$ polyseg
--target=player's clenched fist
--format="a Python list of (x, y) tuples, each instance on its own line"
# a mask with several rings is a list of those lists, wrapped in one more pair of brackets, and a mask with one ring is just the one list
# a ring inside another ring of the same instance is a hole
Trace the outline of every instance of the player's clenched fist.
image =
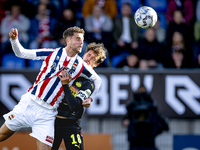
[(15, 40), (17, 38), (18, 34), (18, 33), (17, 29), (12, 28), (9, 34), (10, 38), (13, 40)]

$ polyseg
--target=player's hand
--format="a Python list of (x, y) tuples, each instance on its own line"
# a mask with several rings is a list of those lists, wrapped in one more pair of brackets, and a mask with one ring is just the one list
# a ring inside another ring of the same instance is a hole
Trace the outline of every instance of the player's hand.
[(91, 101), (92, 103), (92, 98), (90, 97), (88, 98), (83, 101), (82, 100), (82, 105), (86, 108), (90, 107)]
[(13, 40), (15, 40), (17, 38), (18, 34), (18, 30), (16, 28), (12, 28), (10, 32), (9, 33), (10, 38)]
[(64, 70), (62, 72), (62, 76), (58, 75), (58, 77), (59, 77), (62, 84), (64, 85), (69, 83), (72, 79), (70, 75), (69, 76), (68, 71)]

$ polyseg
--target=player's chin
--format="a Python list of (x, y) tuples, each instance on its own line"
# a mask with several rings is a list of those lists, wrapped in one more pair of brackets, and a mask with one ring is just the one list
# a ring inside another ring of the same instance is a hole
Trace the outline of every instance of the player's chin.
[(82, 51), (82, 47), (80, 48), (78, 48), (77, 51), (79, 53), (83, 52)]

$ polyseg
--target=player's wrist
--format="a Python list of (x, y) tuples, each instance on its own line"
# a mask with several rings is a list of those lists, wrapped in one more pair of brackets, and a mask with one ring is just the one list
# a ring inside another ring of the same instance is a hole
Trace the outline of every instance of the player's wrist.
[(18, 37), (12, 38), (10, 36), (10, 41), (14, 41), (18, 39)]
[(67, 84), (62, 84), (63, 88), (69, 87), (69, 85)]
[(61, 82), (63, 86), (64, 85), (68, 85), (68, 82)]
[(90, 96), (89, 98), (91, 101), (92, 103), (93, 101), (93, 100)]

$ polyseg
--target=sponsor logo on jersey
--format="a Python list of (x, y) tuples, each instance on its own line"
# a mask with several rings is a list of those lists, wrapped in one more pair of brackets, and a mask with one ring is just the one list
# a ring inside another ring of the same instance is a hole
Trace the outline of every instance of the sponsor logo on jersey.
[(46, 137), (46, 141), (50, 143), (53, 143), (53, 137), (47, 135)]
[(94, 89), (94, 85), (92, 84), (91, 83), (92, 89)]
[(8, 116), (9, 121), (10, 120), (14, 119), (15, 115), (14, 117), (14, 114), (10, 114), (12, 115)]
[[(88, 94), (92, 92), (88, 89), (86, 91), (81, 90), (77, 93), (77, 97), (79, 97), (82, 101), (88, 98), (89, 96)], [(88, 90), (88, 91), (87, 91)], [(86, 91), (87, 91), (87, 92)]]
[(51, 70), (52, 68), (55, 72), (57, 66), (56, 63), (57, 62), (54, 62), (51, 67)]
[(74, 86), (70, 86), (70, 89), (73, 96), (76, 97), (77, 94), (79, 90)]
[[(59, 70), (62, 70), (62, 69), (67, 71), (70, 68), (66, 67), (64, 68), (64, 66), (61, 66), (59, 65)], [(64, 68), (64, 69), (63, 68)]]
[(83, 86), (82, 85), (82, 83), (80, 82), (76, 82), (76, 86), (79, 87)]
[(91, 93), (91, 91), (92, 90), (88, 89), (85, 91), (88, 96), (89, 97)]
[(80, 143), (79, 145), (77, 144), (74, 145), (80, 149)]

